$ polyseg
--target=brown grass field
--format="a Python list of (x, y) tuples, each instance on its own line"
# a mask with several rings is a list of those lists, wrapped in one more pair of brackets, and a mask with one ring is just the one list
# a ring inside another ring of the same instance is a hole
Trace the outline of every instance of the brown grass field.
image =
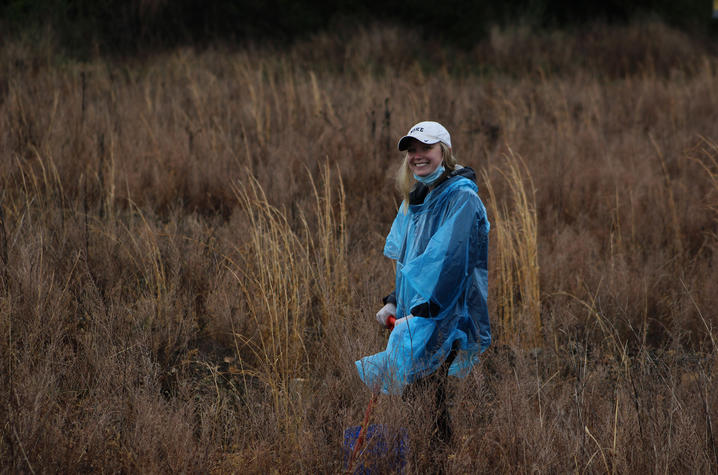
[[(373, 317), (393, 284), (393, 264), (382, 255), (383, 242), (400, 201), (392, 180), (400, 159), (395, 142), (417, 120), (434, 119), (448, 126), (459, 162), (474, 167), (491, 222), (490, 301), (494, 343), (468, 378), (451, 382), (455, 443), (440, 453), (446, 473), (508, 472), (715, 473), (718, 462), (718, 61), (716, 45), (653, 22), (623, 27), (593, 26), (579, 33), (497, 30), (470, 51), (455, 51), (396, 27), (372, 27), (345, 34), (318, 34), (284, 50), (258, 45), (237, 48), (182, 49), (125, 60), (100, 58), (81, 63), (60, 55), (52, 42), (11, 41), (0, 48), (0, 473), (91, 472), (342, 473), (343, 429), (359, 424), (371, 395), (356, 375), (353, 360), (381, 350), (387, 337)], [(422, 473), (429, 450), (424, 420), (397, 397), (380, 397), (372, 422), (410, 430), (409, 473)]]

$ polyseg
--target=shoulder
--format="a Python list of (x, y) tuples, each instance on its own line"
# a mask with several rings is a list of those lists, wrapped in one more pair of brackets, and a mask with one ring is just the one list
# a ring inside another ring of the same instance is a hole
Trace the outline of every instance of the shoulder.
[(450, 178), (447, 183), (447, 187), (444, 193), (451, 204), (450, 206), (459, 206), (463, 207), (467, 206), (481, 218), (486, 218), (486, 209), (478, 193), (478, 187), (474, 181), (464, 176), (458, 175)]
[(450, 176), (460, 176), (468, 179), (473, 182), (476, 182), (476, 174), (474, 170), (470, 167), (466, 166), (457, 165), (455, 169), (451, 172)]
[(478, 197), (478, 187), (474, 181), (462, 175), (453, 175), (445, 182), (445, 193), (452, 194), (472, 194)]
[(476, 184), (476, 175), (473, 169), (469, 167), (465, 167), (458, 165), (455, 169), (451, 171), (444, 184), (447, 191), (454, 192), (461, 192), (472, 191), (477, 194), (478, 188)]

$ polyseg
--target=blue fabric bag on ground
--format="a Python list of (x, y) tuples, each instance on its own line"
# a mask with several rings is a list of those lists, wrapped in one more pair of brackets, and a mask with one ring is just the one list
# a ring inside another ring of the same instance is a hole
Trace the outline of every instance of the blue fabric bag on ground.
[[(408, 450), (408, 431), (402, 427), (398, 432), (392, 431), (382, 425), (373, 424), (368, 426), (360, 454), (351, 473), (362, 475), (388, 473), (403, 473), (407, 462)], [(345, 470), (347, 469), (351, 455), (360, 433), (361, 426), (354, 426), (345, 430), (343, 449)]]
[(415, 317), (398, 321), (391, 334), (385, 351), (357, 360), (356, 364), (360, 377), (369, 388), (388, 394), (400, 394), (405, 386), (435, 371), (455, 346), (459, 351), (449, 370), (449, 375), (464, 377), (478, 361), (478, 355), (490, 345), (491, 337), (487, 306), (488, 278), (487, 264), (489, 223), (484, 206), (477, 193), (478, 187), (470, 180), (460, 176), (453, 176), (429, 192), (422, 204), (410, 205), (399, 210), (385, 244), (384, 255), (396, 261), (396, 281), (397, 319), (410, 315), (413, 308), (426, 304), (431, 310), (429, 317)]

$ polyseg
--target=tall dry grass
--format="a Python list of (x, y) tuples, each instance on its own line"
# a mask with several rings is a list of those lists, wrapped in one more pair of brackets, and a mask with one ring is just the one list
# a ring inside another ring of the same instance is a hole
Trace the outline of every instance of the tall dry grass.
[(540, 285), (539, 279), (537, 219), (535, 205), (535, 191), (524, 161), (509, 149), (504, 163), (496, 167), (498, 174), (508, 183), (510, 202), (500, 203), (486, 171), (483, 177), (487, 186), (489, 205), (493, 219), (493, 236), (496, 241), (496, 273), (500, 279), (495, 280), (497, 340), (526, 347), (537, 347), (541, 345), (542, 337)]
[[(76, 471), (208, 472), (341, 472), (342, 432), (359, 421), (370, 396), (355, 375), (353, 360), (381, 349), (387, 337), (372, 318), (393, 281), (393, 269), (380, 250), (399, 203), (391, 178), (399, 159), (393, 142), (421, 117), (439, 120), (449, 128), (459, 161), (479, 171), (479, 187), (492, 221), (489, 302), (495, 341), (468, 379), (451, 382), (456, 441), (433, 461), (453, 473), (497, 471), (711, 471), (718, 461), (716, 438), (716, 254), (717, 67), (711, 47), (657, 23), (618, 27), (594, 26), (578, 34), (499, 30), (470, 52), (455, 52), (425, 41), (413, 32), (391, 27), (360, 28), (343, 43), (322, 32), (284, 52), (257, 46), (231, 51), (181, 49), (141, 60), (74, 62), (46, 45), (11, 43), (0, 46), (0, 379), (0, 457), (3, 472)], [(373, 421), (411, 430), (410, 472), (420, 472), (431, 457), (425, 408), (382, 397)]]

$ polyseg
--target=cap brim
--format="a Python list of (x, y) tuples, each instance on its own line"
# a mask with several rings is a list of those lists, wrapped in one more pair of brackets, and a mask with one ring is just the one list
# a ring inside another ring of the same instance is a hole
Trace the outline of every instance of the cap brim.
[(403, 151), (407, 150), (412, 138), (422, 143), (434, 145), (433, 144), (440, 142), (440, 140), (424, 139), (414, 136), (408, 135), (403, 137), (402, 137), (398, 143), (398, 150)]

